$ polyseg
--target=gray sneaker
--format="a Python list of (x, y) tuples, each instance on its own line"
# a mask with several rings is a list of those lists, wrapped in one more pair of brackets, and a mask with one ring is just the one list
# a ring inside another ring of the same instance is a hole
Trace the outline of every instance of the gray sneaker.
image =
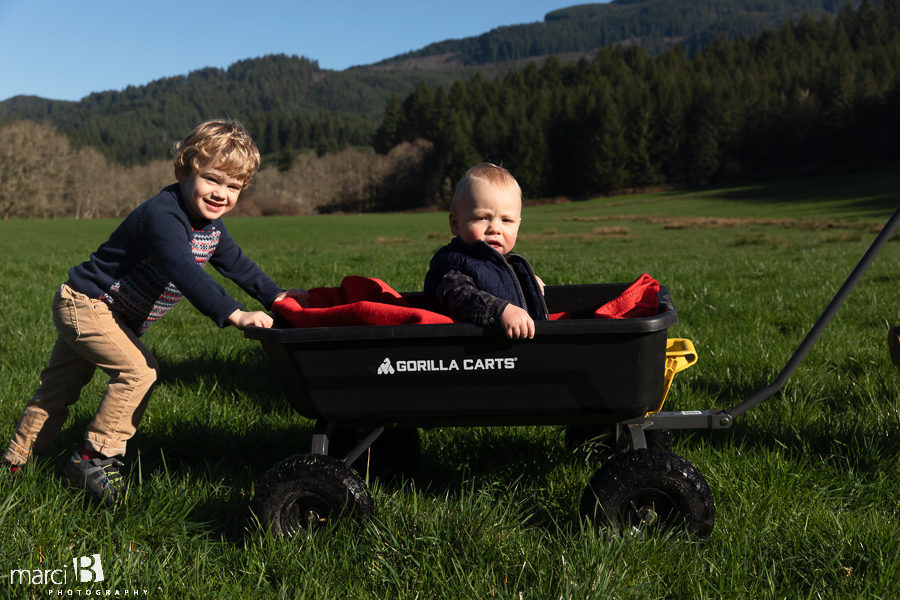
[(72, 455), (64, 468), (62, 475), (72, 486), (85, 489), (93, 498), (104, 503), (112, 505), (119, 501), (125, 494), (125, 483), (119, 469), (125, 465), (118, 457), (106, 458), (102, 457), (86, 459), (76, 450)]

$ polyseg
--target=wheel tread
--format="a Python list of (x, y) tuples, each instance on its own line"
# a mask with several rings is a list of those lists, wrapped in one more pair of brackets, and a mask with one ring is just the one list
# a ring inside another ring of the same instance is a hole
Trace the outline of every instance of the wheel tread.
[(686, 521), (686, 526), (689, 533), (701, 539), (707, 539), (712, 532), (715, 516), (715, 510), (711, 492), (705, 479), (697, 468), (681, 457), (669, 451), (641, 449), (623, 453), (615, 456), (593, 476), (584, 493), (581, 506), (582, 514), (614, 530), (621, 530), (624, 525), (621, 514), (624, 505), (630, 496), (643, 492), (658, 491), (674, 502), (675, 508)]
[(291, 530), (288, 524), (281, 522), (281, 510), (301, 493), (320, 496), (329, 509), (343, 501), (343, 508), (337, 512), (355, 522), (360, 522), (369, 518), (374, 513), (374, 502), (366, 485), (360, 476), (336, 457), (308, 454), (301, 454), (286, 458), (271, 468), (264, 476), (254, 501), (261, 523), (274, 533), (288, 537), (298, 532)]

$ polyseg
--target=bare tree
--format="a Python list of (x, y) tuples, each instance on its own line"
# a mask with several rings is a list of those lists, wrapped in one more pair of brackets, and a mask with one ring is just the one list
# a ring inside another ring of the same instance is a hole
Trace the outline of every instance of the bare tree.
[(26, 121), (13, 121), (0, 128), (0, 217), (7, 219), (14, 217), (47, 217), (60, 216), (66, 212), (64, 198), (69, 166), (70, 143), (66, 137), (58, 134), (50, 126)]

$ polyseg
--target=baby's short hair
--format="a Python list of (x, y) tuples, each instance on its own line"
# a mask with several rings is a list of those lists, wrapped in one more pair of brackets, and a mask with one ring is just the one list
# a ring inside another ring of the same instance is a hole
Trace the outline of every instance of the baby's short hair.
[(260, 152), (244, 125), (238, 121), (230, 119), (213, 119), (196, 126), (183, 140), (176, 143), (172, 151), (176, 172), (185, 177), (197, 172), (203, 162), (216, 161), (215, 168), (222, 170), (230, 176), (242, 180), (244, 189), (249, 185), (260, 164)]
[(512, 188), (517, 190), (521, 200), (521, 190), (517, 181), (507, 169), (490, 162), (482, 162), (470, 168), (457, 184), (451, 203), (450, 210), (454, 211), (459, 200), (471, 197), (471, 188), (474, 182), (479, 181), (501, 188)]

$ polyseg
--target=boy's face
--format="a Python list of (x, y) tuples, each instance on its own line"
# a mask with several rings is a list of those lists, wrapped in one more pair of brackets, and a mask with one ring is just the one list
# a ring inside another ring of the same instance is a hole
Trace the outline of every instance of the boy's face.
[(234, 208), (240, 193), (243, 188), (243, 181), (235, 178), (216, 168), (215, 164), (211, 161), (200, 165), (198, 171), (188, 176), (176, 172), (176, 178), (179, 182), (181, 192), (186, 204), (189, 215), (195, 219), (206, 220), (212, 220), (222, 217)]
[(467, 243), (473, 243), (482, 239), (490, 246), (504, 256), (511, 252), (516, 242), (521, 219), (521, 202), (520, 193), (516, 187), (497, 187), (480, 180), (474, 180), (470, 188), (470, 197), (461, 199), (449, 216), (451, 232)]

